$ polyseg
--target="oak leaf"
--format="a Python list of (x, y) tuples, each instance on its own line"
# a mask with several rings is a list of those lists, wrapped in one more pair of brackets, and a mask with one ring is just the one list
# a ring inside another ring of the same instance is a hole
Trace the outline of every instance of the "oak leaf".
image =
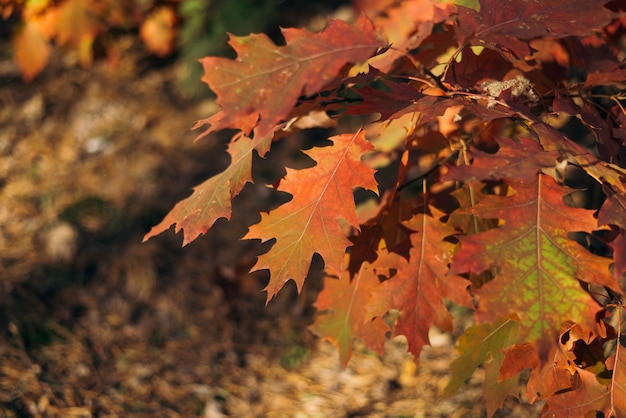
[(539, 137), (543, 148), (547, 151), (555, 151), (559, 153), (559, 160), (578, 166), (601, 184), (606, 183), (610, 185), (616, 190), (623, 193), (626, 192), (624, 181), (626, 177), (626, 170), (618, 166), (599, 159), (593, 155), (583, 147), (552, 127), (542, 122), (532, 124), (532, 128)]
[[(400, 2), (382, 9), (377, 13), (371, 8), (365, 11), (376, 15), (373, 19), (375, 24), (393, 47), (390, 51), (383, 55), (372, 58), (370, 64), (382, 71), (387, 72), (392, 69), (396, 61), (406, 56), (409, 51), (417, 49), (433, 32), (435, 25), (447, 19), (452, 11), (452, 5), (432, 0), (413, 0)], [(440, 54), (444, 53), (447, 46), (445, 42), (438, 42), (437, 46)], [(431, 62), (419, 62), (423, 65), (430, 66)], [(453, 41), (453, 36), (448, 36), (449, 42)]]
[(498, 272), (496, 278), (475, 291), (480, 298), (477, 317), (480, 321), (490, 322), (515, 311), (520, 315), (521, 337), (528, 341), (551, 340), (558, 335), (562, 322), (568, 319), (584, 324), (593, 319), (596, 306), (592, 298), (580, 288), (579, 280), (594, 283), (616, 289), (618, 285), (609, 272), (610, 259), (592, 254), (568, 236), (569, 231), (594, 231), (596, 222), (592, 211), (567, 206), (563, 201), (563, 195), (566, 189), (560, 186), (549, 176), (540, 175), (533, 181), (508, 181), (515, 193), (511, 196), (487, 196), (471, 211), (482, 217), (504, 220), (503, 226), (482, 233), (461, 237), (461, 249), (453, 259), (451, 271), (458, 274), (465, 272), (479, 273), (490, 268), (496, 268)]
[(608, 407), (609, 409), (607, 416), (622, 416), (626, 415), (626, 347), (623, 346), (618, 335), (615, 354), (607, 360), (607, 369), (612, 371), (611, 381), (609, 387), (610, 398)]
[(484, 46), (500, 51), (509, 51), (517, 60), (522, 60), (531, 55), (531, 50), (527, 40), (544, 36), (560, 38), (570, 36), (585, 36), (591, 34), (593, 30), (601, 28), (610, 22), (617, 15), (611, 11), (603, 7), (603, 2), (591, 2), (587, 0), (572, 0), (565, 3), (556, 1), (510, 0), (480, 0), (480, 11), (463, 7), (459, 7), (458, 23), (455, 27), (459, 41), (468, 44)]
[(316, 319), (310, 328), (319, 336), (328, 339), (338, 347), (341, 364), (345, 366), (352, 354), (352, 346), (355, 338), (359, 338), (371, 349), (382, 355), (385, 341), (385, 333), (389, 331), (389, 327), (378, 317), (369, 316), (365, 309), (376, 294), (380, 283), (374, 267), (375, 263), (364, 262), (356, 274), (352, 277), (349, 271), (345, 271), (340, 278), (326, 277), (324, 281), (324, 286), (315, 303), (318, 313)]
[(453, 396), (463, 384), (481, 364), (485, 363), (486, 360), (495, 353), (503, 349), (516, 343), (518, 338), (519, 324), (515, 319), (508, 317), (499, 320), (493, 324), (483, 324), (473, 326), (467, 329), (457, 342), (457, 349), (459, 353), (459, 357), (450, 364), (451, 378), (448, 384), (444, 390), (444, 396)]
[(334, 142), (331, 146), (313, 149), (305, 153), (318, 163), (311, 168), (300, 170), (287, 169), (287, 174), (281, 182), (280, 190), (291, 194), (294, 198), (268, 214), (263, 214), (260, 223), (253, 225), (244, 239), (259, 239), (266, 241), (276, 238), (276, 242), (268, 252), (260, 256), (252, 270), (270, 269), (270, 280), (266, 288), (269, 300), (279, 291), (288, 280), (293, 279), (300, 291), (310, 267), (312, 257), (316, 252), (323, 257), (328, 273), (341, 276), (344, 253), (351, 244), (340, 224), (340, 220), (357, 229), (359, 225), (352, 190), (359, 187), (377, 192), (377, 185), (373, 171), (361, 161), (363, 155), (374, 149), (365, 138), (365, 132), (361, 130), (354, 134), (342, 134), (329, 139)]
[(467, 289), (469, 282), (461, 277), (448, 274), (448, 263), (455, 252), (455, 244), (444, 239), (456, 232), (453, 228), (428, 215), (419, 214), (403, 224), (413, 231), (410, 237), (412, 243), (408, 260), (397, 254), (391, 253), (386, 256), (386, 263), (379, 263), (397, 271), (395, 275), (382, 283), (376, 294), (376, 300), (371, 302), (365, 309), (369, 312), (369, 316), (381, 316), (391, 309), (396, 309), (400, 312), (393, 331), (393, 335), (403, 335), (407, 338), (410, 352), (418, 359), (423, 346), (429, 344), (428, 333), (432, 325), (447, 331), (452, 331), (452, 316), (444, 305), (444, 297), (460, 305), (471, 306), (471, 301)]
[(175, 206), (158, 225), (154, 226), (144, 237), (144, 242), (168, 229), (171, 225), (176, 224), (175, 233), (184, 230), (183, 245), (186, 245), (208, 231), (217, 219), (222, 218), (230, 219), (232, 211), (231, 199), (238, 195), (246, 184), (252, 181), (252, 159), (253, 151), (263, 150), (268, 147), (269, 137), (262, 140), (243, 137), (229, 144), (228, 151), (231, 157), (231, 162), (227, 169), (194, 188), (192, 195), (179, 202)]
[(345, 64), (363, 62), (372, 56), (377, 50), (386, 45), (378, 37), (371, 22), (363, 16), (353, 25), (333, 19), (321, 33), (313, 33), (299, 29), (282, 29), (286, 44), (278, 47), (265, 34), (255, 34), (245, 37), (231, 36), (229, 42), (238, 55), (236, 60), (216, 57), (208, 57), (201, 59), (205, 74), (202, 78), (217, 95), (217, 102), (224, 113), (219, 121), (219, 125), (210, 130), (225, 128), (240, 129), (239, 119), (257, 114), (259, 121), (259, 135), (264, 136), (271, 132), (276, 125), (287, 117), (301, 95), (311, 96), (335, 79)]
[[(555, 394), (548, 398), (544, 410), (544, 416), (571, 418), (588, 416), (589, 413), (593, 412), (602, 411), (609, 412), (611, 407), (606, 405), (611, 401), (611, 393), (608, 388), (599, 383), (595, 374), (583, 369), (577, 369), (572, 378), (574, 385), (573, 389), (562, 393)], [(608, 416), (622, 417), (624, 411), (620, 411), (619, 415), (603, 415)]]
[(380, 113), (380, 119), (385, 120), (396, 119), (406, 114), (418, 112), (422, 113), (426, 112), (430, 116), (434, 117), (443, 114), (450, 104), (438, 97), (425, 95), (417, 91), (409, 84), (383, 81), (384, 90), (379, 89), (368, 86), (356, 89), (355, 92), (361, 96), (364, 102), (347, 107), (347, 114), (360, 115), (365, 114)]

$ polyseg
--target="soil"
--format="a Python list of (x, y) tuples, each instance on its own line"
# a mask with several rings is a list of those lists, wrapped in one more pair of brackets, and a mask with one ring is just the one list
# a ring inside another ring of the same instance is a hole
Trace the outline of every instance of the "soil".
[[(262, 188), (250, 186), (236, 199), (233, 220), (220, 220), (208, 234), (181, 249), (181, 236), (170, 232), (142, 243), (142, 236), (194, 187), (227, 164), (224, 138), (206, 138), (194, 143), (195, 132), (189, 130), (194, 121), (207, 116), (216, 109), (213, 100), (188, 100), (175, 95), (178, 65), (146, 57), (134, 38), (119, 38), (119, 60), (97, 63), (88, 69), (76, 67), (70, 55), (57, 53), (43, 75), (26, 85), (7, 55), (0, 57), (0, 363), (0, 416), (13, 417), (404, 417), (485, 417), (481, 370), (477, 371), (456, 397), (441, 399), (454, 355), (452, 335), (432, 331), (433, 347), (426, 347), (416, 366), (401, 338), (390, 341), (382, 359), (355, 342), (355, 354), (346, 368), (341, 367), (335, 347), (307, 331), (315, 313), (312, 303), (322, 284), (313, 274), (300, 297), (290, 285), (265, 307), (264, 273), (246, 273), (261, 249), (258, 243), (239, 240), (267, 202)], [(519, 417), (537, 416), (540, 406), (525, 406), (510, 398), (496, 416)]]

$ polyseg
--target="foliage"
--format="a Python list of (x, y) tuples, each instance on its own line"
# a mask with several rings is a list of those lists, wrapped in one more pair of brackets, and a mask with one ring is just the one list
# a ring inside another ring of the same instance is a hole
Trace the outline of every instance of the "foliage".
[[(20, 69), (25, 80), (31, 80), (46, 67), (50, 55), (51, 41), (55, 41), (57, 45), (76, 51), (81, 64), (88, 65), (93, 62), (96, 40), (102, 40), (103, 35), (112, 29), (130, 29), (139, 28), (139, 33), (147, 49), (159, 56), (167, 56), (173, 51), (178, 17), (175, 12), (175, 1), (161, 5), (153, 0), (144, 1), (140, 0), (129, 1), (119, 0), (65, 0), (57, 2), (48, 0), (32, 1), (8, 0), (0, 9), (5, 20), (13, 14), (19, 15), (21, 21), (13, 36), (14, 58)], [(109, 51), (114, 56), (114, 51)]]
[(380, 353), (387, 335), (404, 335), (417, 359), (432, 326), (451, 331), (452, 317), (445, 308), (455, 304), (473, 308), (476, 322), (457, 342), (461, 356), (453, 364), (448, 396), (481, 364), (486, 368), (485, 395), (489, 414), (493, 414), (507, 395), (517, 396), (519, 373), (532, 368), (525, 397), (532, 403), (545, 398), (546, 416), (582, 416), (597, 410), (608, 416), (625, 416), (624, 349), (621, 333), (620, 285), (626, 277), (626, 130), (624, 49), (626, 17), (618, 2), (497, 0), (452, 4), (428, 0), (394, 2), (354, 1), (363, 14), (352, 24), (332, 20), (320, 34), (298, 29), (283, 29), (285, 44), (279, 47), (262, 34), (229, 38), (237, 59), (203, 58), (204, 80), (217, 95), (222, 111), (196, 123), (203, 136), (226, 129), (235, 130), (228, 149), (232, 162), (226, 170), (200, 185), (145, 236), (146, 240), (176, 224), (176, 231), (183, 229), (185, 245), (207, 231), (219, 217), (231, 218), (231, 200), (252, 180), (253, 161), (264, 157), (288, 132), (335, 123), (337, 132), (326, 145), (305, 152), (316, 164), (304, 169), (287, 169), (284, 177), (269, 188), (288, 193), (292, 199), (261, 217), (244, 238), (273, 242), (269, 251), (261, 255), (252, 270), (269, 270), (268, 301), (291, 279), (301, 289), (316, 253), (325, 261), (325, 287), (317, 299), (318, 316), (312, 330), (338, 344), (342, 360), (347, 363), (355, 337)]
[[(246, 0), (217, 0), (208, 2), (200, 0), (86, 0), (37, 1), (5, 0), (0, 2), (0, 19), (15, 24), (13, 30), (13, 55), (24, 79), (29, 82), (44, 69), (48, 62), (53, 43), (69, 51), (73, 51), (83, 66), (89, 66), (97, 55), (105, 55), (114, 63), (124, 51), (113, 42), (117, 34), (126, 32), (137, 33), (148, 51), (162, 58), (173, 56), (181, 63), (179, 91), (188, 96), (198, 96), (211, 93), (201, 84), (202, 67), (198, 65), (198, 59), (208, 54), (223, 55), (228, 53), (225, 43), (228, 33), (239, 35), (255, 32), (277, 31), (277, 22), (282, 9), (287, 9), (286, 14), (293, 14), (291, 9), (297, 8), (299, 17), (310, 14), (310, 10), (302, 8), (298, 2)], [(316, 5), (318, 9), (331, 6), (323, 2)]]

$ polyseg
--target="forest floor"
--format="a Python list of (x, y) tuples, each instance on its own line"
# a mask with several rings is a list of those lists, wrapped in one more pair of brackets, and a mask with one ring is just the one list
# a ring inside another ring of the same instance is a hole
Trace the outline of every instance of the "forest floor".
[[(224, 140), (209, 137), (194, 143), (190, 126), (216, 109), (212, 100), (185, 100), (174, 94), (178, 68), (175, 64), (155, 61), (141, 55), (133, 39), (121, 38), (118, 62), (100, 62), (88, 69), (78, 68), (67, 56), (59, 57), (32, 83), (23, 83), (10, 57), (0, 56), (0, 333), (0, 416), (13, 417), (297, 417), (485, 417), (485, 406), (481, 398), (481, 369), (476, 372), (456, 397), (441, 399), (454, 355), (453, 336), (433, 332), (433, 347), (426, 347), (416, 366), (401, 339), (390, 341), (382, 359), (356, 343), (355, 354), (345, 369), (340, 365), (336, 349), (307, 331), (315, 313), (312, 302), (321, 284), (313, 278), (301, 296), (288, 286), (266, 308), (262, 274), (246, 274), (260, 248), (256, 243), (238, 241), (254, 220), (249, 213), (263, 198), (261, 188), (247, 187), (236, 201), (232, 222), (221, 221), (206, 235), (181, 249), (181, 237), (169, 232), (142, 244), (142, 237), (182, 196), (225, 165)], [(540, 408), (509, 399), (497, 416), (518, 417), (537, 416)]]

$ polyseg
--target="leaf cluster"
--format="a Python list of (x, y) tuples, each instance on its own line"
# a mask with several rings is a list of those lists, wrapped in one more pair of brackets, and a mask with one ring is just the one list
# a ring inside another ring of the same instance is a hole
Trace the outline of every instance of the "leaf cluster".
[(297, 29), (283, 29), (285, 44), (279, 47), (263, 35), (231, 36), (229, 43), (238, 55), (235, 59), (203, 57), (204, 80), (216, 94), (221, 111), (195, 124), (202, 136), (226, 129), (235, 130), (227, 149), (232, 161), (227, 169), (201, 184), (146, 235), (145, 240), (176, 225), (176, 231), (184, 230), (185, 245), (208, 231), (218, 218), (231, 218), (231, 200), (252, 180), (251, 165), (291, 133), (314, 127), (337, 126), (330, 145), (305, 151), (316, 164), (303, 169), (288, 169), (280, 182), (267, 186), (288, 193), (292, 198), (253, 224), (244, 238), (274, 242), (267, 253), (260, 255), (253, 270), (269, 269), (268, 301), (291, 279), (301, 290), (315, 253), (323, 257), (327, 278), (316, 303), (318, 314), (312, 330), (337, 344), (343, 362), (348, 362), (355, 337), (380, 353), (386, 337), (404, 335), (416, 360), (433, 326), (451, 332), (453, 318), (448, 308), (456, 304), (472, 309), (476, 322), (458, 340), (459, 357), (452, 366), (453, 377), (445, 393), (451, 395), (478, 366), (486, 368), (485, 395), (488, 412), (491, 416), (508, 395), (518, 396), (520, 372), (531, 369), (525, 397), (532, 403), (544, 399), (546, 416), (582, 416), (595, 411), (610, 416), (626, 416), (626, 363), (621, 337), (621, 285), (626, 275), (626, 134), (624, 40), (626, 17), (618, 2), (506, 0), (481, 0), (474, 8), (431, 0), (391, 2), (355, 1), (362, 15), (351, 24), (334, 20), (319, 34)]
[[(25, 80), (30, 81), (40, 73), (46, 66), (50, 57), (53, 42), (60, 46), (76, 52), (81, 64), (87, 66), (92, 63), (98, 42), (106, 42), (103, 35), (112, 30), (128, 30), (138, 28), (140, 37), (149, 51), (161, 57), (168, 55), (174, 50), (178, 20), (174, 4), (160, 4), (156, 1), (93, 0), (33, 1), (7, 0), (0, 5), (0, 17), (5, 20), (12, 16), (19, 16), (19, 22), (12, 38), (14, 58)], [(115, 51), (107, 51), (114, 57)]]

